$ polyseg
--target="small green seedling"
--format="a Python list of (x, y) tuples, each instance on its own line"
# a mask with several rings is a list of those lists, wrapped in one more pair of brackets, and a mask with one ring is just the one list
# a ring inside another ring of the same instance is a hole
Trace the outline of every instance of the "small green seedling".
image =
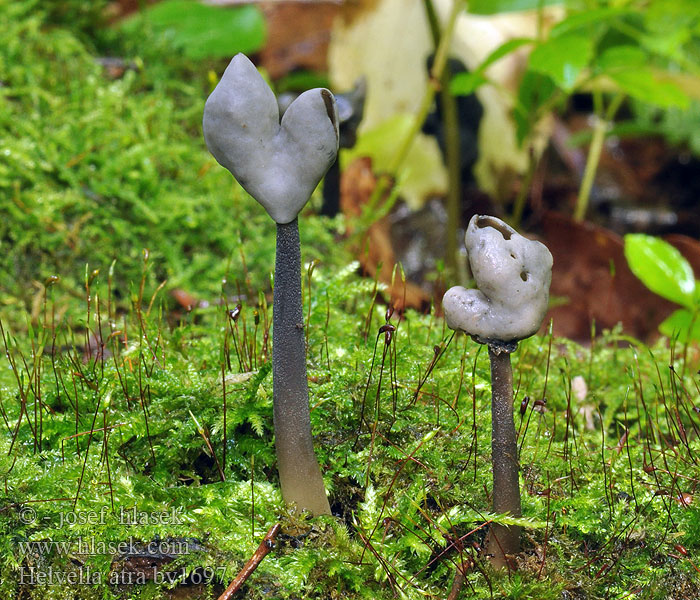
[[(490, 216), (475, 215), (470, 221), (465, 237), (470, 266), (478, 289), (468, 289), (458, 286), (449, 289), (443, 297), (443, 307), (447, 324), (452, 329), (464, 331), (479, 343), (487, 344), (491, 366), (492, 404), (493, 511), (500, 514), (506, 513), (513, 517), (522, 517), (519, 480), (519, 463), (513, 412), (513, 380), (510, 355), (517, 347), (517, 342), (536, 333), (541, 325), (547, 310), (553, 258), (544, 244), (523, 237), (501, 220)], [(512, 564), (511, 558), (520, 549), (520, 527), (493, 524), (487, 536), (485, 550), (495, 568), (503, 568)]]
[(700, 323), (698, 323), (698, 313), (700, 309), (700, 286), (696, 280), (691, 265), (674, 246), (659, 238), (643, 234), (627, 234), (624, 239), (624, 253), (631, 271), (652, 291), (662, 297), (683, 307), (675, 311), (658, 326), (661, 333), (669, 337), (674, 337), (684, 343), (691, 340), (700, 340)]
[(328, 89), (314, 89), (303, 93), (287, 108), (281, 120), (277, 101), (272, 91), (246, 56), (239, 54), (232, 59), (221, 80), (206, 102), (203, 120), (204, 137), (211, 153), (267, 211), (277, 225), (277, 238), (273, 306), (273, 402), (275, 441), (279, 475), (284, 501), (315, 514), (331, 514), (320, 469), (314, 452), (311, 431), (301, 292), (301, 258), (297, 216), (326, 172), (335, 160), (338, 148), (338, 120), (335, 99)]

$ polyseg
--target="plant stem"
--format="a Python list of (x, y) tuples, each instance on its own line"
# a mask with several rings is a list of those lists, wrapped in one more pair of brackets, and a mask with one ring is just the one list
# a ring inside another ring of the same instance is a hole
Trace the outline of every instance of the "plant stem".
[[(492, 396), (492, 456), (493, 478), (493, 512), (499, 514), (506, 513), (514, 517), (522, 516), (519, 481), (519, 465), (515, 426), (513, 418), (513, 385), (512, 370), (509, 352), (496, 350), (489, 343), (489, 356), (491, 368)], [(512, 567), (507, 556), (518, 553), (520, 548), (520, 527), (494, 524), (490, 527), (486, 542), (486, 551), (491, 557), (491, 563), (496, 568)]]
[(597, 118), (593, 131), (586, 164), (580, 188), (574, 216), (574, 221), (581, 222), (584, 218), (588, 207), (590, 195), (603, 146), (607, 127), (607, 122), (601, 118)]
[[(446, 265), (450, 273), (457, 274), (458, 254), (457, 246), (458, 242), (458, 232), (461, 221), (461, 201), (460, 134), (456, 99), (450, 91), (449, 86), (452, 75), (449, 63), (445, 60), (445, 64), (439, 76), (440, 87), (439, 92), (439, 101), (441, 109), (445, 149), (445, 159), (448, 175), (446, 245)], [(446, 37), (441, 35), (439, 25), (432, 0), (424, 0), (424, 5), (434, 44), (436, 53), (440, 47), (440, 41)], [(457, 14), (453, 6), (453, 15), (450, 19), (455, 19)], [(454, 27), (454, 21), (447, 25)]]
[(589, 203), (590, 195), (599, 163), (609, 122), (612, 119), (619, 108), (624, 98), (624, 94), (618, 94), (612, 101), (608, 108), (604, 116), (601, 109), (597, 111), (597, 117), (595, 125), (593, 129), (593, 134), (589, 148), (587, 160), (580, 188), (576, 207), (574, 215), (574, 220), (579, 222), (584, 219)]
[(522, 218), (524, 210), (530, 191), (536, 167), (536, 161), (534, 152), (534, 148), (530, 145), (528, 153), (528, 166), (526, 174), (514, 203), (512, 216), (509, 224), (515, 229), (519, 228)]
[(298, 222), (295, 218), (291, 223), (277, 225), (276, 257), (273, 302), (273, 413), (276, 451), (282, 495), (285, 502), (296, 504), (299, 510), (308, 510), (315, 515), (331, 513), (319, 465), (314, 452), (310, 419), (301, 289), (301, 261)]
[[(419, 108), (414, 118), (411, 128), (401, 143), (390, 164), (388, 170), (389, 174), (396, 174), (408, 155), (415, 139), (420, 131), (433, 103), (437, 90), (439, 80), (447, 62), (447, 56), (449, 47), (458, 15), (463, 8), (463, 1), (455, 0), (435, 54), (433, 65), (425, 92)], [(367, 205), (365, 214), (371, 214), (375, 213), (379, 202), (383, 199), (391, 184), (391, 179), (387, 175), (378, 179), (377, 184)]]
[(404, 161), (410, 150), (417, 135), (420, 131), (433, 103), (440, 78), (447, 63), (448, 52), (457, 18), (464, 5), (460, 0), (455, 0), (445, 28), (435, 53), (435, 57), (428, 84), (418, 112), (415, 117), (412, 127), (394, 157), (389, 169), (390, 173), (395, 173)]
[(446, 266), (451, 273), (457, 274), (458, 240), (458, 233), (461, 223), (461, 198), (462, 194), (460, 160), (460, 149), (459, 128), (456, 101), (449, 90), (449, 80), (451, 76), (450, 72), (446, 68), (442, 78), (444, 84), (440, 91), (440, 100), (442, 108), (445, 133), (446, 162), (448, 174), (447, 209), (447, 215)]
[(461, 565), (458, 564), (455, 571), (455, 575), (453, 581), (447, 600), (457, 600), (459, 597), (464, 583), (465, 577), (464, 572)]

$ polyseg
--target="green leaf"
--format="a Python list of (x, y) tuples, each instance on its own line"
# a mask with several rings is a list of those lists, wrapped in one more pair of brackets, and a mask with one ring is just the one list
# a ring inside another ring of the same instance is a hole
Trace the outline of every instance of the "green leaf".
[(489, 80), (484, 76), (484, 72), (494, 63), (526, 44), (533, 43), (534, 40), (527, 38), (515, 38), (507, 41), (490, 53), (478, 67), (473, 72), (465, 72), (459, 73), (453, 77), (450, 83), (450, 90), (453, 95), (468, 95), (472, 93)]
[(689, 31), (697, 21), (700, 16), (700, 4), (695, 0), (654, 0), (643, 12), (644, 20), (646, 29), (653, 32), (659, 32), (668, 33), (675, 32), (679, 33), (683, 30)]
[(603, 71), (610, 71), (620, 69), (636, 68), (645, 65), (648, 59), (646, 53), (636, 46), (628, 45), (613, 46), (605, 50), (596, 60), (596, 66)]
[(615, 70), (606, 73), (619, 87), (622, 91), (635, 99), (662, 107), (676, 107), (687, 108), (690, 102), (689, 98), (681, 88), (671, 81), (659, 78), (651, 68), (645, 67), (637, 67), (633, 69)]
[(551, 77), (529, 70), (525, 74), (518, 89), (517, 103), (514, 108), (513, 115), (516, 125), (517, 144), (521, 145), (530, 133), (536, 121), (539, 107), (550, 99), (556, 91), (556, 87)]
[(290, 91), (297, 92), (302, 92), (315, 87), (323, 87), (327, 88), (331, 87), (330, 81), (326, 75), (307, 70), (292, 71), (275, 82), (275, 92), (279, 94)]
[(691, 266), (675, 247), (657, 237), (640, 234), (627, 234), (624, 239), (624, 252), (630, 268), (635, 275), (653, 292), (671, 301), (689, 308), (694, 307), (694, 298), (696, 287), (695, 277)]
[(612, 79), (625, 93), (634, 98), (641, 101), (663, 107), (681, 107), (686, 108), (689, 104), (689, 97), (675, 82), (664, 78), (664, 73), (655, 71), (648, 67), (648, 55), (640, 47), (629, 45), (612, 46), (604, 51), (596, 61), (597, 70)]
[(175, 45), (181, 48), (187, 57), (196, 60), (206, 58), (223, 58), (232, 56), (239, 52), (250, 53), (262, 48), (265, 38), (265, 21), (261, 12), (256, 6), (244, 6), (229, 8), (206, 5), (194, 0), (167, 0), (148, 7), (142, 14), (127, 22), (126, 26), (131, 27), (142, 18), (160, 34), (172, 36)]
[(667, 32), (655, 32), (640, 36), (640, 44), (651, 52), (660, 56), (665, 57), (673, 61), (678, 61), (683, 60), (684, 54), (684, 47), (691, 39), (692, 35), (690, 30), (683, 28)]
[(659, 325), (659, 329), (662, 334), (670, 338), (674, 338), (683, 343), (700, 340), (700, 320), (697, 315), (686, 309), (679, 309), (675, 311)]
[(468, 3), (468, 11), (473, 14), (490, 15), (499, 13), (534, 10), (547, 6), (562, 4), (562, 0), (470, 0)]
[(481, 71), (476, 71), (472, 72), (462, 72), (455, 75), (450, 82), (450, 92), (454, 95), (461, 95), (465, 96), (473, 93), (481, 86), (489, 82), (489, 80), (485, 77)]
[(530, 69), (547, 75), (552, 78), (556, 84), (566, 91), (571, 91), (575, 86), (582, 70), (588, 65), (593, 54), (593, 38), (579, 34), (568, 34), (563, 36), (552, 38), (536, 47), (531, 54), (529, 65)]
[(609, 27), (610, 20), (616, 17), (635, 12), (631, 9), (607, 7), (582, 12), (571, 15), (553, 27), (550, 33), (550, 37), (558, 37), (588, 26), (602, 23)]

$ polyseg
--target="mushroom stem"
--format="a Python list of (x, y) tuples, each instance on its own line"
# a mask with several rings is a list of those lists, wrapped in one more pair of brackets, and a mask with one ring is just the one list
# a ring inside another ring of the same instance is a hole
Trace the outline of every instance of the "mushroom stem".
[(301, 286), (301, 260), (298, 222), (296, 218), (292, 222), (277, 225), (276, 257), (273, 302), (273, 413), (277, 461), (283, 499), (288, 503), (295, 503), (300, 510), (308, 510), (315, 515), (331, 513), (319, 465), (314, 452), (311, 430), (303, 321)]
[[(507, 513), (514, 517), (522, 517), (519, 481), (519, 464), (513, 413), (513, 381), (510, 352), (489, 344), (489, 355), (491, 370), (492, 394), (492, 457), (493, 479), (493, 512), (499, 514)], [(520, 552), (520, 527), (494, 524), (489, 529), (486, 542), (486, 553), (491, 556), (491, 564), (498, 569), (514, 566), (509, 561), (509, 557)]]

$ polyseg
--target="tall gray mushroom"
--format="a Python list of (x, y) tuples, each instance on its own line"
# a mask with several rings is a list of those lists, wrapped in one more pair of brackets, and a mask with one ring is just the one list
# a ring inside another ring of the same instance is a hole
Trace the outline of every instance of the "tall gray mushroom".
[[(448, 289), (443, 298), (443, 307), (447, 324), (452, 329), (464, 331), (476, 341), (488, 345), (491, 368), (492, 392), (492, 454), (493, 476), (493, 511), (500, 514), (507, 513), (515, 517), (522, 517), (519, 481), (519, 463), (513, 414), (513, 382), (510, 355), (517, 347), (517, 342), (536, 333), (541, 325), (547, 310), (553, 258), (544, 244), (523, 237), (501, 220), (490, 216), (475, 215), (470, 222), (464, 239), (472, 273), (478, 289), (468, 289), (458, 286)], [(520, 527), (495, 524), (489, 530), (486, 543), (486, 551), (495, 567), (502, 568), (510, 564), (509, 557), (517, 553), (520, 547)]]
[(203, 129), (207, 147), (219, 163), (230, 171), (246, 191), (262, 205), (277, 225), (277, 238), (273, 306), (273, 406), (276, 451), (282, 494), (285, 501), (316, 514), (331, 514), (318, 462), (314, 452), (311, 430), (302, 310), (300, 245), (297, 216), (336, 157), (338, 148), (338, 120), (335, 99), (328, 89), (317, 88), (305, 92), (290, 104), (281, 120), (277, 102), (272, 91), (246, 56), (238, 54), (232, 60), (204, 106)]

